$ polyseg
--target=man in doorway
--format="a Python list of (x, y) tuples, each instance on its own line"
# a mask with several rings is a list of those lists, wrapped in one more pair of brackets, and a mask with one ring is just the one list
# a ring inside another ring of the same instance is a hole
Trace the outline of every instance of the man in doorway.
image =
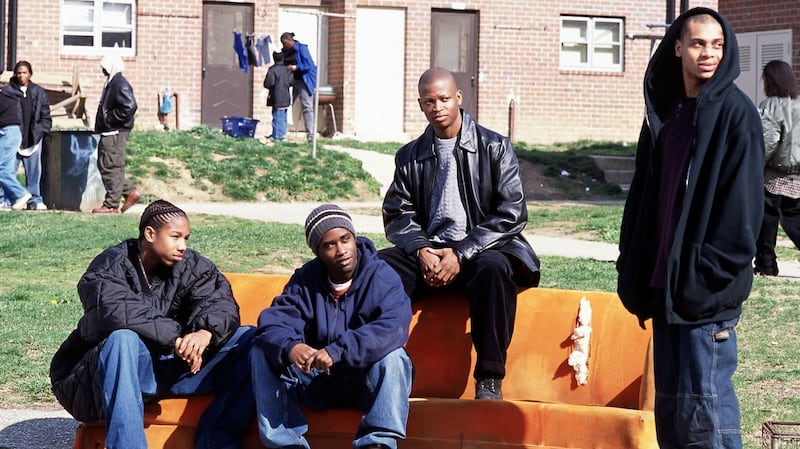
[(281, 35), (283, 62), (294, 75), (293, 90), (293, 103), (300, 99), (302, 111), (308, 142), (312, 141), (316, 131), (316, 123), (314, 123), (314, 95), (316, 87), (317, 68), (306, 45), (294, 39), (295, 33), (286, 32)]

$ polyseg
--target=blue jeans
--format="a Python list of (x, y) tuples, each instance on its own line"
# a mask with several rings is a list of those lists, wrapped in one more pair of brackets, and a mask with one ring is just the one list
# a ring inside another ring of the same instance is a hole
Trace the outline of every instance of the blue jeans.
[(313, 409), (357, 408), (365, 412), (353, 440), (353, 448), (374, 444), (382, 444), (391, 449), (397, 449), (397, 440), (405, 437), (412, 378), (412, 364), (405, 350), (401, 348), (395, 350), (368, 368), (356, 368), (334, 365), (329, 375), (312, 369), (309, 374), (292, 366), (283, 369), (279, 375), (274, 373), (260, 348), (254, 345), (251, 355), (251, 365), (259, 434), (262, 444), (269, 448), (291, 447), (308, 449), (309, 445), (304, 436), (308, 429), (308, 424), (299, 407), (301, 403)]
[(287, 114), (288, 108), (272, 108), (272, 136), (275, 140), (279, 140), (281, 141), (285, 140), (287, 132)]
[(30, 156), (22, 156), (18, 155), (16, 159), (15, 170), (16, 172), (21, 164), (23, 165), (26, 179), (26, 188), (33, 195), (28, 202), (29, 206), (33, 206), (44, 201), (41, 196), (40, 184), (42, 172), (41, 155), (42, 157), (42, 141), (39, 141), (35, 150)]
[[(238, 439), (250, 426), (252, 409), (239, 409), (230, 402), (243, 396), (237, 392), (244, 385), (249, 387), (248, 367), (248, 356), (255, 328), (245, 326), (239, 328), (223, 347), (204, 362), (200, 371), (194, 375), (190, 373), (188, 364), (172, 353), (160, 356), (154, 355), (135, 332), (125, 329), (112, 332), (106, 340), (99, 354), (97, 373), (102, 396), (106, 430), (106, 448), (111, 449), (123, 448), (148, 449), (143, 427), (144, 404), (146, 399), (169, 395), (185, 395), (215, 393), (217, 397), (204, 412), (198, 425), (196, 448), (239, 448)], [(224, 412), (238, 409), (237, 414), (229, 415)]]
[(6, 201), (13, 203), (18, 199), (27, 193), (25, 189), (19, 182), (16, 176), (17, 162), (17, 153), (20, 147), (22, 139), (19, 125), (10, 125), (0, 128), (0, 188), (2, 188)]
[(663, 317), (654, 317), (653, 324), (655, 385), (656, 389), (655, 416), (658, 443), (661, 448), (697, 448), (738, 449), (742, 448), (739, 405), (731, 379), (737, 367), (736, 320), (694, 325), (668, 325)]

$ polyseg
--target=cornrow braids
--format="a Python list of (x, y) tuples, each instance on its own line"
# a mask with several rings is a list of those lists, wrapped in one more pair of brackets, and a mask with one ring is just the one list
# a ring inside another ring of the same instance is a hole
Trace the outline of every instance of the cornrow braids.
[(156, 230), (160, 229), (163, 225), (178, 217), (188, 218), (185, 212), (173, 204), (167, 201), (159, 199), (149, 204), (142, 213), (139, 226), (139, 239), (144, 238), (144, 229), (149, 226)]

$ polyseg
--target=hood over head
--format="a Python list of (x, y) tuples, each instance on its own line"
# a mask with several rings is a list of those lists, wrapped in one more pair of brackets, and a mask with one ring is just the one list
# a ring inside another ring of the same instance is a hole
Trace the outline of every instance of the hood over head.
[(105, 55), (100, 62), (101, 67), (109, 74), (108, 78), (111, 79), (118, 73), (122, 72), (124, 69), (124, 63), (122, 59), (119, 55)]
[(654, 53), (645, 72), (644, 83), (645, 101), (648, 112), (656, 112), (662, 117), (671, 106), (674, 100), (684, 94), (681, 59), (675, 55), (675, 43), (680, 37), (681, 31), (688, 18), (696, 15), (707, 14), (715, 18), (721, 25), (724, 37), (723, 54), (722, 59), (714, 75), (703, 85), (697, 103), (718, 101), (727, 89), (733, 86), (733, 81), (740, 75), (738, 43), (732, 27), (728, 21), (716, 11), (705, 7), (697, 7), (689, 10), (680, 15), (670, 26), (661, 42)]

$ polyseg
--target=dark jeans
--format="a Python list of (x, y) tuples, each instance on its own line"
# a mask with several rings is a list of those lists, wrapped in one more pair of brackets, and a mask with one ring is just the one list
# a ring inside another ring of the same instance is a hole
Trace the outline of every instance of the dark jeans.
[(739, 405), (731, 378), (737, 368), (737, 342), (735, 329), (736, 319), (712, 323), (681, 325), (667, 323), (663, 313), (659, 311), (653, 319), (654, 369), (656, 395), (655, 406), (655, 420), (659, 447), (666, 449), (684, 448), (727, 449), (740, 449), (742, 445), (740, 431), (740, 416)]
[(800, 248), (800, 199), (795, 199), (780, 195), (773, 194), (765, 190), (765, 202), (764, 215), (757, 242), (755, 261), (755, 268), (757, 272), (772, 275), (778, 275), (777, 260), (775, 250), (779, 223), (797, 248)]
[[(488, 250), (465, 262), (452, 285), (444, 288), (455, 288), (465, 292), (469, 302), (471, 323), (471, 337), (476, 351), (477, 359), (473, 375), (477, 379), (504, 377), (507, 352), (513, 333), (518, 289), (513, 279), (513, 266), (507, 255), (493, 250)], [(396, 247), (380, 250), (378, 255), (397, 271), (408, 294), (413, 300), (432, 293), (436, 289), (427, 285), (423, 279), (416, 258), (410, 257)]]
[(101, 136), (98, 146), (98, 155), (97, 166), (106, 191), (105, 198), (103, 204), (106, 207), (116, 209), (120, 207), (120, 200), (122, 196), (126, 197), (137, 188), (125, 175), (125, 154), (129, 131), (120, 131), (117, 135)]

